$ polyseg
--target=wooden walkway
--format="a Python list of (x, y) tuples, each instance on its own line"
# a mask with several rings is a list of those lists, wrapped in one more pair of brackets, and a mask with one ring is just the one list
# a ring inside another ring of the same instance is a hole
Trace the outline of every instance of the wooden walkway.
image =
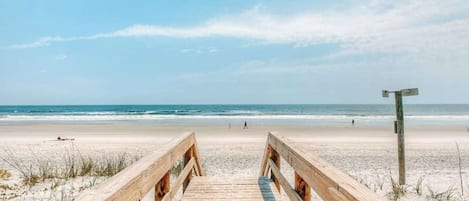
[(270, 178), (264, 177), (243, 178), (231, 177), (205, 177), (194, 177), (191, 181), (183, 196), (183, 201), (209, 201), (222, 200), (226, 201), (230, 200), (237, 201), (235, 200), (246, 201), (256, 201), (260, 200), (271, 201), (281, 200), (281, 196), (276, 189), (274, 184)]
[[(201, 164), (196, 139), (194, 133), (187, 133), (167, 144), (160, 149), (136, 162), (90, 192), (81, 193), (76, 200), (81, 201), (142, 201), (146, 200), (165, 201), (181, 199), (180, 194), (182, 188), (182, 201), (204, 201), (253, 200), (271, 201), (284, 199), (296, 201), (311, 201), (311, 192), (314, 191), (322, 200), (329, 201), (384, 201), (385, 199), (377, 195), (361, 184), (320, 158), (297, 148), (294, 144), (287, 139), (272, 133), (268, 134), (263, 158), (261, 165), (259, 177), (246, 178), (234, 177), (207, 177)], [(294, 169), (294, 185), (290, 184), (281, 171), (280, 162), (282, 158)], [(171, 168), (182, 160), (184, 166), (177, 176), (171, 175)], [(281, 196), (281, 192), (286, 194)]]

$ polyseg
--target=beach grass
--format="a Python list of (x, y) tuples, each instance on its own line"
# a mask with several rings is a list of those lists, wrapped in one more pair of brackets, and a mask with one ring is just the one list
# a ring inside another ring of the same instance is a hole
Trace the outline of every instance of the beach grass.
[[(83, 155), (71, 145), (71, 149), (64, 149), (63, 154), (64, 164), (58, 164), (51, 162), (52, 160), (44, 156), (40, 157), (33, 151), (30, 155), (34, 155), (35, 161), (31, 164), (26, 163), (13, 152), (10, 148), (2, 148), (6, 154), (6, 155), (0, 158), (3, 161), (13, 169), (20, 173), (24, 185), (32, 185), (52, 179), (62, 179), (67, 180), (85, 176), (106, 177), (110, 177), (116, 174), (140, 158), (141, 157), (135, 156), (133, 157), (125, 152), (110, 154), (106, 154), (99, 157), (93, 157), (89, 155)], [(4, 175), (12, 176), (6, 169)]]

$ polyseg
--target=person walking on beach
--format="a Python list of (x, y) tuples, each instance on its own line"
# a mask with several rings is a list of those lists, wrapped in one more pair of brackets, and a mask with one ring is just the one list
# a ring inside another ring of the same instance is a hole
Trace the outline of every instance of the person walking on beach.
[(352, 125), (356, 124), (355, 123), (354, 119), (352, 119)]
[(248, 129), (247, 122), (245, 120), (243, 129)]

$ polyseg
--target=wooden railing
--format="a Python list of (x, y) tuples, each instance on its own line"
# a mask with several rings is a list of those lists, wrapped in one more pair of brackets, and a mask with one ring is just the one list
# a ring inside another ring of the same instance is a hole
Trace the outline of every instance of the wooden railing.
[[(260, 176), (270, 176), (275, 184), (280, 193), (281, 187), (290, 199), (296, 201), (307, 200), (311, 200), (311, 187), (323, 200), (330, 201), (336, 201), (353, 200), (367, 201), (386, 200), (380, 197), (361, 184), (323, 160), (318, 157), (296, 148), (293, 143), (272, 133), (269, 133), (265, 149), (264, 157), (262, 162)], [(295, 171), (295, 184), (293, 188), (280, 171), (280, 162), (282, 156)]]
[[(184, 192), (192, 177), (193, 173), (197, 176), (204, 176), (205, 174), (200, 163), (198, 150), (194, 133), (187, 133), (172, 141), (148, 156), (144, 157), (132, 165), (125, 169), (91, 192), (83, 193), (76, 199), (80, 201), (138, 201), (148, 197), (148, 194), (154, 189), (154, 200), (159, 201), (164, 201), (173, 199), (177, 191), (182, 186)], [(170, 177), (170, 171), (174, 164), (183, 157), (184, 167), (180, 173), (176, 181), (171, 186)]]

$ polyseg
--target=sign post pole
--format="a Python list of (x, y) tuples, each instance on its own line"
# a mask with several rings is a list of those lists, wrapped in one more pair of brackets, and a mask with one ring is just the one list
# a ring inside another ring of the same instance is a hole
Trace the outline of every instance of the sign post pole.
[(406, 174), (405, 157), (405, 153), (404, 130), (404, 117), (403, 104), (403, 100), (402, 96), (413, 96), (418, 95), (418, 88), (413, 88), (409, 89), (404, 89), (397, 91), (392, 91), (382, 90), (382, 97), (389, 97), (389, 93), (395, 93), (396, 115), (396, 120), (394, 124), (394, 132), (397, 133), (398, 137), (397, 141), (398, 149), (399, 176), (399, 185), (405, 185), (406, 181)]
[(406, 182), (406, 174), (405, 157), (405, 153), (404, 132), (404, 121), (402, 97), (402, 93), (399, 91), (400, 92), (395, 92), (396, 113), (397, 125), (396, 123), (397, 129), (396, 127), (398, 138), (398, 152), (399, 174), (399, 184), (403, 186)]

